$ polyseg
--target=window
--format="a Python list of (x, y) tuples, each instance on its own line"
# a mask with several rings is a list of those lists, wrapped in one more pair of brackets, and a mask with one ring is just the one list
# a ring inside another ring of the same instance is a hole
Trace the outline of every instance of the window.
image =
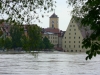
[(74, 38), (75, 40), (75, 37)]
[(72, 26), (75, 27), (75, 25)]
[(68, 42), (71, 43), (71, 41)]
[(65, 47), (66, 49), (66, 44)]
[(69, 35), (71, 34), (70, 32)]
[(65, 42), (66, 44), (66, 41)]
[(79, 47), (80, 49), (80, 44)]
[(72, 25), (69, 26), (72, 27)]
[(69, 44), (69, 49), (71, 47)]
[(80, 44), (80, 41), (79, 42)]
[(75, 44), (75, 41), (74, 42)]
[(68, 38), (71, 39), (71, 37)]
[(54, 21), (51, 22), (54, 23)]
[(76, 51), (77, 53), (77, 50)]
[(76, 29), (73, 30), (76, 31)]
[(71, 29), (68, 30), (71, 31)]
[(66, 40), (66, 37), (65, 38)]
[(79, 38), (80, 40), (80, 37)]
[(54, 28), (54, 25), (52, 23), (52, 28)]
[(75, 34), (76, 36), (76, 33)]
[(74, 47), (75, 49), (75, 44)]
[(73, 50), (70, 51), (73, 52)]
[(73, 24), (73, 21), (72, 22)]

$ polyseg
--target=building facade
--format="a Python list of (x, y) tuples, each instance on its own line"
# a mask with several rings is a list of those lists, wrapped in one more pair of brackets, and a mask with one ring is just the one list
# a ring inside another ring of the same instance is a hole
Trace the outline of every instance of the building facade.
[(43, 38), (44, 36), (47, 37), (54, 46), (55, 49), (59, 49), (62, 50), (62, 38), (63, 30), (62, 32), (59, 28), (59, 18), (54, 12), (49, 18), (49, 27), (47, 28), (43, 28)]
[(84, 38), (91, 33), (91, 32), (88, 27), (86, 28), (81, 26), (81, 25), (80, 21), (79, 21), (72, 17), (72, 19), (71, 19), (67, 29), (63, 37), (62, 42), (62, 47), (64, 51), (69, 52), (82, 52), (87, 51), (83, 48), (82, 47), (82, 42), (83, 38)]

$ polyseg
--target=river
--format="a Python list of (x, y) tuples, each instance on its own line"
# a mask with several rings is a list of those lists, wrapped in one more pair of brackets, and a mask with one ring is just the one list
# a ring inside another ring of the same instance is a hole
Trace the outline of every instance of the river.
[(86, 61), (85, 59), (86, 55), (85, 53), (72, 53), (56, 52), (40, 52), (42, 53), (34, 54), (36, 55), (25, 53), (27, 54), (0, 54), (0, 75), (99, 75), (100, 71), (100, 56), (98, 56), (95, 58), (94, 58), (91, 60)]

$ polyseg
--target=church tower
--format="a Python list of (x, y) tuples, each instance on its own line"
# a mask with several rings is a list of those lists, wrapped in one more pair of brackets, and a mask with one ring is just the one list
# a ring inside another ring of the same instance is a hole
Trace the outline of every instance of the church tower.
[(49, 18), (49, 28), (55, 28), (59, 29), (59, 20), (58, 22), (59, 18), (54, 12)]

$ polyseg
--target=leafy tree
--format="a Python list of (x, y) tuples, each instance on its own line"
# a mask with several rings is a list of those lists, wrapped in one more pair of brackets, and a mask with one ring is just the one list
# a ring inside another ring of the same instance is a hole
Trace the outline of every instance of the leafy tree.
[[(45, 14), (46, 13), (52, 11), (53, 11), (54, 8), (52, 7), (54, 7), (56, 2), (53, 0), (0, 0), (0, 14), (5, 14), (5, 12), (8, 16), (8, 20), (6, 21), (12, 21), (13, 22), (18, 21), (22, 23), (23, 22), (27, 22), (25, 23), (30, 24), (33, 19), (35, 20), (36, 18), (39, 22), (40, 20), (39, 19), (38, 12), (38, 10), (40, 14), (41, 10), (43, 13), (43, 10)], [(45, 15), (41, 15), (42, 17)], [(3, 17), (3, 15), (0, 16)], [(32, 15), (33, 14), (35, 15)]]
[(41, 38), (39, 45), (39, 49), (41, 50), (45, 48), (45, 44), (44, 44), (42, 39)]
[(23, 34), (24, 34), (23, 26), (15, 25), (13, 25), (12, 27), (11, 25), (10, 34), (12, 41), (12, 48), (14, 48), (14, 49), (18, 47), (22, 47), (21, 39)]
[(28, 35), (29, 41), (29, 45), (31, 50), (38, 49), (38, 46), (42, 37), (41, 32), (41, 28), (36, 25), (31, 26), (30, 24), (27, 28)]
[(7, 50), (12, 48), (12, 41), (10, 37), (6, 37), (4, 41), (4, 48), (8, 49)]
[(53, 46), (50, 42), (48, 38), (46, 37), (44, 37), (43, 40), (44, 46), (45, 44), (45, 49), (51, 49)]
[(0, 36), (4, 35), (3, 34), (3, 32), (0, 28)]
[(4, 48), (4, 38), (0, 38), (0, 47), (1, 49)]
[(54, 45), (52, 44), (50, 44), (50, 49), (54, 48)]
[(85, 52), (89, 55), (86, 57), (86, 60), (89, 59), (93, 58), (91, 57), (98, 55), (96, 54), (100, 54), (100, 0), (68, 0), (69, 5), (72, 5), (74, 9), (73, 8), (73, 12), (72, 12), (74, 16), (79, 17), (82, 19), (81, 22), (82, 26), (86, 27), (90, 27), (90, 30), (92, 30), (92, 32), (89, 36), (88, 34), (87, 37), (83, 39), (83, 47), (87, 49), (90, 49)]
[(29, 49), (30, 45), (29, 47), (29, 41), (28, 37), (27, 37), (24, 35), (23, 35), (21, 40), (22, 44), (22, 49), (27, 50), (25, 51), (29, 51), (30, 47)]

